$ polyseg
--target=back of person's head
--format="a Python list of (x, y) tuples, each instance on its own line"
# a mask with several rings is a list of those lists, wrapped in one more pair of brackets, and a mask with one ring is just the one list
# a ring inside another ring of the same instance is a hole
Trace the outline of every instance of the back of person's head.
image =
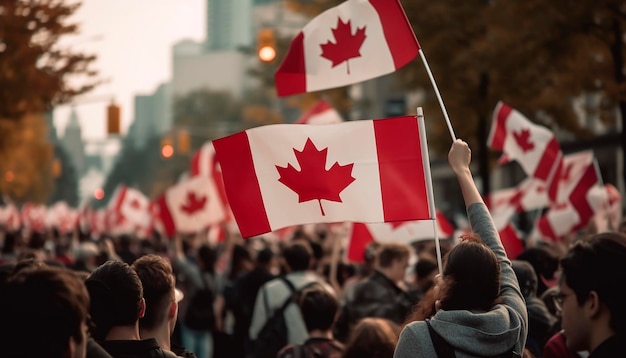
[(282, 254), (284, 259), (286, 263), (289, 267), (291, 271), (304, 271), (309, 269), (310, 263), (312, 256), (312, 251), (310, 247), (306, 241), (301, 240), (297, 240), (289, 243), (283, 250)]
[(436, 260), (429, 255), (423, 255), (418, 257), (418, 260), (415, 265), (415, 273), (417, 281), (421, 289), (425, 292), (429, 290), (434, 284), (434, 277), (437, 272), (438, 266)]
[(521, 254), (516, 257), (517, 260), (526, 261), (532, 265), (538, 278), (537, 296), (541, 296), (548, 287), (544, 281), (549, 281), (554, 280), (555, 274), (558, 269), (559, 262), (558, 258), (545, 247), (537, 246), (539, 247), (526, 248)]
[(339, 305), (335, 294), (321, 285), (315, 285), (303, 291), (299, 301), (300, 309), (307, 331), (319, 330), (324, 331), (330, 330), (333, 326), (337, 313)]
[(215, 249), (206, 244), (204, 244), (198, 248), (197, 256), (199, 264), (202, 270), (202, 271), (206, 272), (213, 273), (215, 269), (215, 264), (217, 260), (217, 253)]
[(137, 274), (141, 281), (143, 289), (143, 294), (146, 304), (145, 314), (139, 321), (140, 329), (151, 330), (163, 324), (167, 319), (168, 311), (173, 301), (175, 303), (175, 281), (171, 264), (165, 259), (157, 255), (150, 254), (139, 258), (133, 263), (131, 267)]
[(362, 357), (377, 358), (385, 358), (393, 356), (398, 339), (398, 333), (399, 329), (396, 324), (388, 320), (380, 318), (365, 318), (358, 322), (351, 334), (344, 351), (343, 358), (358, 358)]
[(589, 298), (589, 294), (593, 291), (598, 295), (600, 301), (607, 306), (611, 315), (610, 326), (617, 333), (621, 334), (626, 333), (626, 291), (621, 285), (626, 281), (626, 236), (618, 233), (603, 233), (597, 234), (586, 240), (582, 240), (573, 245), (561, 260), (562, 276), (566, 284), (574, 291), (579, 305), (581, 305)]
[(137, 274), (128, 264), (118, 261), (108, 261), (92, 272), (85, 282), (91, 298), (91, 316), (96, 326), (94, 338), (98, 340), (104, 340), (110, 329), (117, 326), (132, 326), (139, 320), (142, 310), (143, 290), (141, 282)]
[(272, 249), (268, 247), (265, 247), (259, 251), (256, 257), (256, 261), (257, 265), (264, 266), (265, 266), (269, 265), (274, 257), (274, 253)]
[(25, 269), (12, 276), (7, 283), (5, 291), (0, 295), (0, 349), (2, 357), (63, 357), (68, 355), (70, 341), (74, 342), (78, 356), (84, 357), (87, 337), (87, 323), (89, 312), (89, 296), (83, 282), (72, 272), (66, 269), (53, 267), (34, 267)]
[(500, 284), (500, 267), (497, 258), (491, 249), (481, 242), (476, 235), (466, 235), (461, 242), (457, 245), (447, 254), (443, 272), (441, 294), (441, 308), (447, 310), (470, 310), (479, 309), (487, 311), (496, 303), (499, 296)]
[(411, 251), (410, 247), (408, 245), (400, 243), (384, 243), (379, 246), (377, 253), (377, 263), (380, 268), (387, 268), (391, 266), (393, 262), (399, 260), (408, 259), (410, 255)]
[(526, 261), (518, 260), (512, 260), (512, 267), (514, 271), (518, 281), (522, 293), (525, 298), (529, 298), (538, 296), (537, 295), (538, 279), (534, 269), (530, 263)]

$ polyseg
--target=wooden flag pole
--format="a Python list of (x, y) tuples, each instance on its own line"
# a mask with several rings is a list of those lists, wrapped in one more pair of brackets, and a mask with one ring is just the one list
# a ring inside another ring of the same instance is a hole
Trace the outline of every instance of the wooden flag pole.
[[(436, 249), (437, 259), (439, 270), (439, 274), (443, 274), (441, 251), (439, 239), (439, 234), (437, 228), (437, 219), (434, 198), (434, 192), (432, 184), (432, 180), (429, 162), (423, 163), (425, 175), (425, 181), (427, 186), (429, 211), (433, 217), (431, 221), (433, 225)], [(423, 108), (421, 107), (417, 107), (417, 112), (418, 126), (420, 134), (420, 140), (422, 153), (428, 153), (428, 149), (425, 131)]]
[(431, 82), (437, 98), (443, 113), (449, 131), (453, 142), (457, 140), (453, 129), (447, 112), (441, 96), (427, 61), (425, 57), (421, 48), (419, 50), (420, 59), (421, 58), (426, 70)]

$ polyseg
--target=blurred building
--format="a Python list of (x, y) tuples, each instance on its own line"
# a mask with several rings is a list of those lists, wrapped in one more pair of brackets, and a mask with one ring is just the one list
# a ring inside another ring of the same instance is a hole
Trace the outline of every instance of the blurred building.
[(136, 95), (134, 106), (134, 120), (128, 132), (127, 137), (135, 147), (140, 148), (144, 147), (150, 138), (164, 133), (170, 129), (172, 124), (172, 104), (171, 83), (164, 83), (159, 86), (154, 93), (146, 95)]
[(207, 18), (206, 47), (208, 51), (213, 51), (234, 50), (251, 46), (253, 42), (254, 34), (252, 24), (253, 0), (207, 0)]
[(72, 107), (70, 114), (70, 118), (63, 137), (62, 142), (64, 148), (70, 157), (77, 174), (79, 178), (85, 171), (85, 151), (81, 128), (75, 108)]

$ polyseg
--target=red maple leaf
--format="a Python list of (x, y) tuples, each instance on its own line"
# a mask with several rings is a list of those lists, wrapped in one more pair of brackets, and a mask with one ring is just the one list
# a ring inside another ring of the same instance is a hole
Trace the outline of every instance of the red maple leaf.
[(524, 152), (530, 151), (530, 150), (534, 149), (534, 143), (530, 141), (530, 130), (528, 129), (524, 129), (519, 132), (513, 132), (513, 135), (518, 145), (522, 150)]
[(186, 202), (181, 205), (180, 209), (188, 215), (193, 215), (194, 213), (203, 209), (207, 201), (207, 197), (205, 196), (199, 197), (194, 191), (189, 191), (186, 198)]
[(321, 204), (322, 199), (338, 202), (342, 202), (339, 194), (356, 179), (351, 174), (353, 163), (341, 166), (336, 161), (329, 170), (325, 170), (328, 148), (318, 150), (309, 137), (302, 151), (299, 151), (294, 148), (294, 152), (301, 169), (300, 171), (294, 168), (290, 163), (285, 167), (276, 166), (280, 176), (279, 181), (280, 182), (298, 194), (300, 203), (312, 200), (318, 200), (322, 214), (325, 215), (324, 211)]
[(573, 166), (574, 168), (574, 163), (568, 163), (568, 165), (562, 170), (561, 175), (561, 180), (565, 182), (569, 182), (571, 180), (570, 175), (571, 177)]
[(333, 62), (331, 67), (335, 67), (343, 62), (347, 62), (347, 73), (350, 74), (349, 64), (347, 61), (351, 58), (361, 57), (360, 49), (366, 37), (365, 32), (366, 26), (356, 29), (356, 33), (352, 35), (351, 23), (350, 19), (345, 23), (338, 17), (337, 27), (332, 29), (332, 32), (336, 42), (334, 43), (329, 40), (324, 44), (320, 44), (322, 51), (321, 56)]
[(136, 210), (140, 210), (141, 209), (141, 205), (138, 199), (137, 200), (136, 198), (132, 200), (130, 204), (131, 207)]

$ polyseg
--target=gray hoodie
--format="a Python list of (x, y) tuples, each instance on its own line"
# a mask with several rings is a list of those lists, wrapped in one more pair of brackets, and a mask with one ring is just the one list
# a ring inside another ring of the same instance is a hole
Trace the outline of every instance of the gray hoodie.
[[(467, 357), (494, 356), (505, 353), (514, 347), (515, 351), (521, 354), (525, 345), (528, 331), (528, 320), (525, 302), (510, 261), (506, 256), (505, 252), (489, 213), (485, 205), (481, 203), (474, 203), (467, 209), (469, 221), (474, 232), (480, 236), (485, 244), (491, 248), (499, 259), (501, 270), (501, 288), (500, 295), (502, 303), (495, 306), (487, 312), (481, 311), (453, 310), (449, 311), (439, 310), (432, 318), (430, 322), (434, 330), (440, 335), (454, 348), (456, 357), (460, 358)], [(427, 324), (423, 321), (418, 321), (408, 324), (402, 331), (393, 358), (424, 357), (437, 357), (436, 353), (429, 334)]]

